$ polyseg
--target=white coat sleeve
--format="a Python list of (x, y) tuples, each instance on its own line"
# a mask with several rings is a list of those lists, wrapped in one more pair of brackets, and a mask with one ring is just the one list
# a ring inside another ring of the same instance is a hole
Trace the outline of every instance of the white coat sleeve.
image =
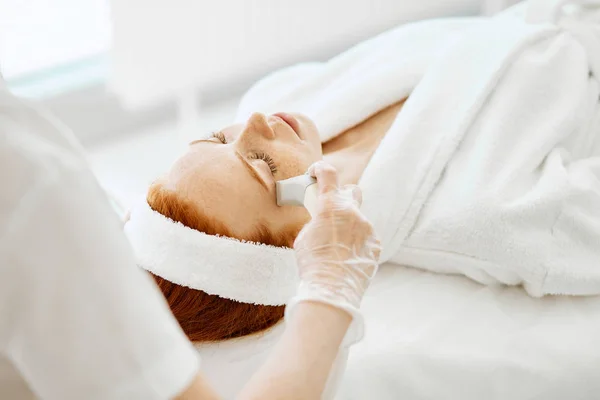
[[(85, 165), (74, 162), (67, 157), (49, 157), (62, 161), (54, 163), (47, 162), (41, 173), (23, 175), (35, 178), (29, 188), (13, 201), (13, 211), (0, 227), (0, 351), (10, 359), (37, 395), (44, 399), (142, 399), (146, 400), (171, 398), (181, 392), (192, 380), (199, 370), (198, 355), (172, 316), (158, 289), (147, 274), (135, 266), (133, 256), (117, 218), (91, 173)], [(15, 169), (8, 178), (21, 187), (18, 180), (24, 169)], [(0, 204), (3, 208), (12, 204), (4, 192), (0, 196)], [(41, 158), (53, 151), (40, 147)]]

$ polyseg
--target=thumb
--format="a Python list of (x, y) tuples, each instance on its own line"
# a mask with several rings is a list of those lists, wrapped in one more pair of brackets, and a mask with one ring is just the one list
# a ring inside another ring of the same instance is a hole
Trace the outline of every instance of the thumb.
[(309, 167), (308, 174), (316, 178), (319, 191), (320, 194), (325, 194), (334, 191), (338, 188), (338, 178), (336, 169), (331, 165), (323, 161), (318, 161)]

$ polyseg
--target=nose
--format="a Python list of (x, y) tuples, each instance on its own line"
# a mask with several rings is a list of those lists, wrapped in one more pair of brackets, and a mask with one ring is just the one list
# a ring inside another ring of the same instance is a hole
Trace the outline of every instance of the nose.
[(275, 134), (273, 130), (269, 125), (267, 119), (264, 114), (258, 113), (253, 113), (249, 119), (241, 134), (242, 137), (247, 136), (251, 137), (254, 136), (259, 135), (269, 140), (275, 139)]

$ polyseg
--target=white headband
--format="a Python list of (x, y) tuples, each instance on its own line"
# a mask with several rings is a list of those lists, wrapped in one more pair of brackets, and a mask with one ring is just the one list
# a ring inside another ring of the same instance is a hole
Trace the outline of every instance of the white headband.
[(134, 250), (138, 266), (171, 282), (218, 296), (246, 303), (268, 305), (284, 305), (295, 295), (299, 281), (296, 260), (292, 249), (242, 241), (221, 236), (209, 235), (187, 227), (166, 217), (150, 208), (144, 198), (131, 211), (131, 216), (124, 229)]

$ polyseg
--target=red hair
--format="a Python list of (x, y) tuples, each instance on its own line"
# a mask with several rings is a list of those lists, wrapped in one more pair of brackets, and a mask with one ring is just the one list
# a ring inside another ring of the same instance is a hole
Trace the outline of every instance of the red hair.
[[(227, 299), (173, 283), (155, 275), (153, 275), (179, 324), (192, 342), (206, 342), (226, 340), (247, 335), (265, 330), (273, 326), (283, 318), (285, 306), (273, 306), (249, 304)], [(166, 189), (159, 183), (155, 183), (148, 189), (147, 202), (153, 210), (188, 227), (213, 235), (217, 234), (281, 247), (285, 246), (292, 247), (297, 232), (274, 234), (264, 225), (257, 224), (255, 231), (250, 237), (235, 237), (229, 228), (222, 223), (205, 215), (190, 201), (179, 196), (176, 192)]]

